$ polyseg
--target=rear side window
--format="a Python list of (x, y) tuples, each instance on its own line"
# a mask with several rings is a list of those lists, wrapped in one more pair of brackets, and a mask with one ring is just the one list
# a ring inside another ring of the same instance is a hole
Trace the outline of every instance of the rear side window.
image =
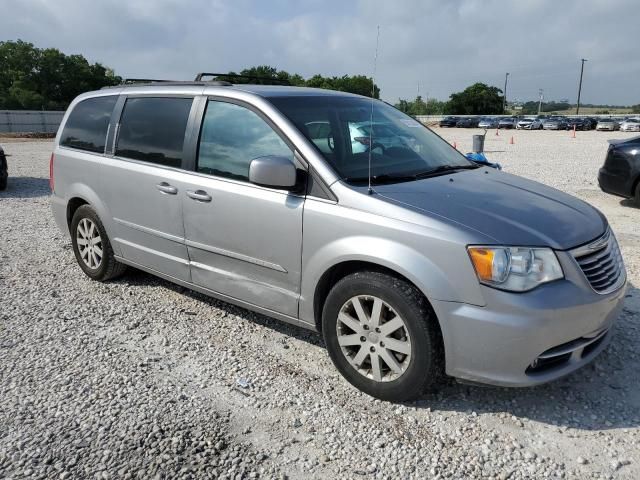
[(126, 101), (121, 118), (115, 155), (172, 167), (181, 167), (182, 163), (184, 141), (186, 128), (193, 99), (189, 98), (172, 98), (148, 97), (146, 98), (130, 98)]
[(208, 174), (244, 181), (248, 181), (249, 165), (253, 159), (268, 155), (289, 156), (293, 159), (292, 151), (276, 132), (256, 113), (244, 107), (235, 104), (210, 100), (207, 107), (202, 126), (199, 145), (197, 171)]
[(112, 112), (117, 100), (118, 96), (105, 96), (87, 99), (78, 103), (71, 112), (63, 129), (60, 145), (96, 153), (104, 153), (105, 149), (107, 132)]

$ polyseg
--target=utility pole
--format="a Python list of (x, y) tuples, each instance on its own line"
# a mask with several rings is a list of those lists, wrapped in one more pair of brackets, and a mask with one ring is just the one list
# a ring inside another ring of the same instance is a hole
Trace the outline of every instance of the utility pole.
[(505, 80), (503, 100), (503, 114), (506, 113), (506, 109), (507, 89), (507, 85), (509, 73), (507, 72), (505, 76)]
[(581, 59), (581, 69), (579, 85), (577, 101), (576, 115), (579, 115), (580, 101), (582, 84), (584, 67), (584, 63), (588, 60), (584, 59)]
[(543, 99), (543, 89), (539, 89), (539, 100), (538, 115), (542, 114), (541, 113), (541, 107)]

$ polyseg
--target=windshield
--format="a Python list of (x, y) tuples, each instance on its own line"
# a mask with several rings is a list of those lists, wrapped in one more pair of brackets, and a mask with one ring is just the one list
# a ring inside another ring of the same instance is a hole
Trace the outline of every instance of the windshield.
[[(409, 177), (427, 173), (436, 169), (443, 171), (442, 167), (461, 168), (470, 168), (474, 165), (442, 139), (417, 121), (381, 101), (373, 101), (364, 98), (335, 96), (282, 96), (269, 99), (316, 147), (341, 178), (352, 184), (368, 180), (370, 152), (371, 156), (371, 175), (374, 181), (382, 179), (390, 180), (402, 178), (406, 182)], [(373, 125), (370, 119), (373, 107)]]

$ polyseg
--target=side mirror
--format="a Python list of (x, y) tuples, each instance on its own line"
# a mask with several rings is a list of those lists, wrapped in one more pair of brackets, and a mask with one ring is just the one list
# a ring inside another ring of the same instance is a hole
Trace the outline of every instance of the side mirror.
[(265, 156), (256, 158), (251, 161), (249, 168), (249, 181), (254, 184), (266, 187), (288, 190), (293, 190), (297, 184), (297, 170), (292, 160), (286, 157), (272, 155), (274, 156)]

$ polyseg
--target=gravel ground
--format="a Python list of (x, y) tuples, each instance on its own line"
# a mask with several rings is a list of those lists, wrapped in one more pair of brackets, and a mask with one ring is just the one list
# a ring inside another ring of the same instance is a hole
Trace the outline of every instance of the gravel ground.
[[(502, 132), (487, 137), (487, 155), (508, 170), (568, 191), (600, 208), (608, 217), (620, 241), (631, 280), (627, 301), (610, 346), (593, 364), (564, 379), (545, 386), (526, 389), (481, 388), (448, 382), (437, 392), (413, 403), (401, 405), (380, 402), (358, 392), (338, 375), (329, 360), (319, 336), (177, 287), (135, 270), (107, 285), (89, 281), (77, 266), (69, 244), (55, 226), (49, 210), (47, 175), (51, 141), (3, 143), (10, 156), (10, 189), (0, 196), (0, 478), (499, 478), (640, 478), (640, 329), (640, 234), (637, 228), (640, 212), (628, 202), (599, 192), (595, 176), (604, 156), (607, 138), (626, 136), (620, 133), (578, 132), (576, 140), (567, 132)], [(473, 130), (436, 130), (467, 152)]]

